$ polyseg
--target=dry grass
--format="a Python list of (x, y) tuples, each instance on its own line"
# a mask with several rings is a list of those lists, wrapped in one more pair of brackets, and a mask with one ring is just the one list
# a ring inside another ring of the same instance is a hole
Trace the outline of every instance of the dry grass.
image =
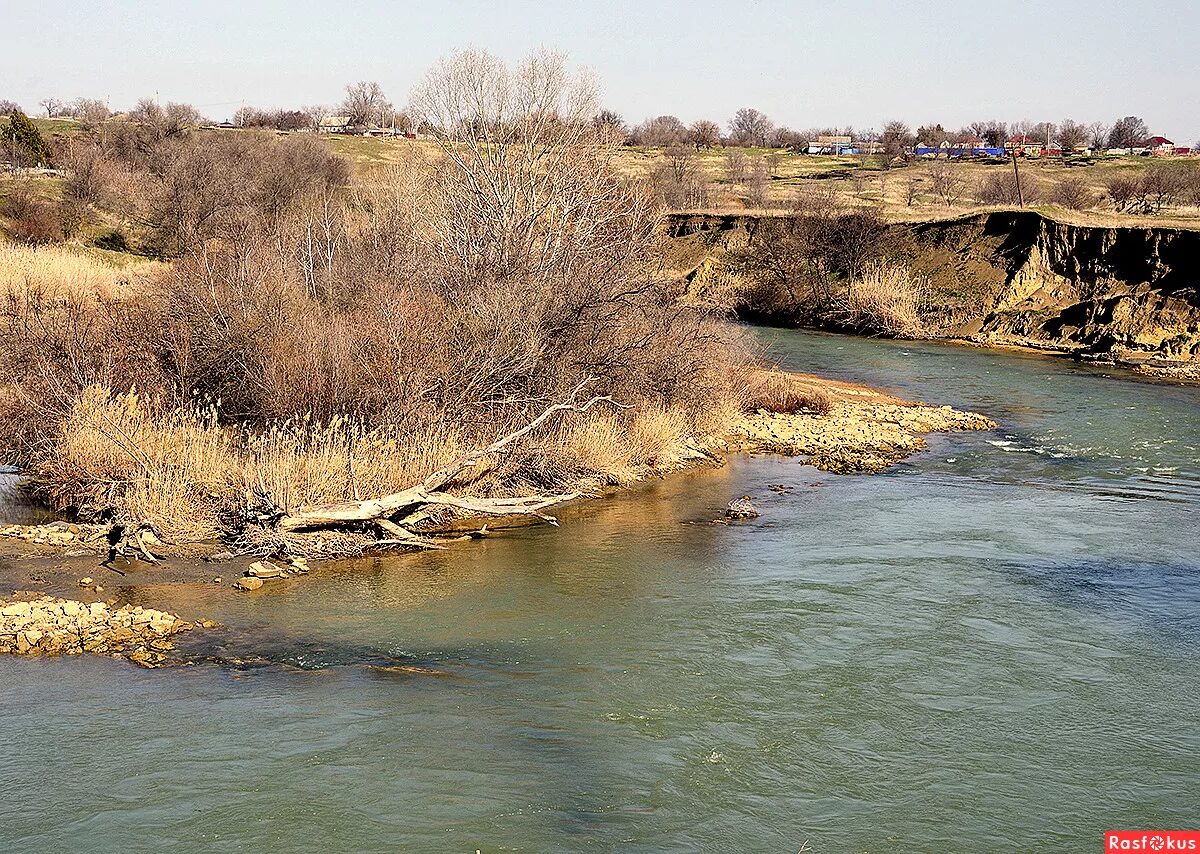
[(763, 411), (788, 414), (804, 411), (820, 414), (827, 414), (833, 406), (833, 400), (825, 389), (812, 378), (786, 373), (780, 370), (757, 370), (747, 373), (743, 395), (743, 410), (748, 413)]
[[(96, 385), (86, 390), (73, 404), (52, 452), (30, 473), (37, 490), (55, 506), (91, 515), (104, 508), (116, 508), (124, 518), (152, 522), (171, 542), (213, 541), (234, 531), (256, 492), (265, 491), (280, 508), (293, 509), (308, 505), (386, 495), (414, 485), (430, 473), (465, 455), (474, 446), (450, 423), (409, 431), (390, 425), (371, 428), (350, 419), (336, 418), (326, 423), (287, 421), (256, 431), (220, 425), (214, 408), (164, 413), (156, 399), (133, 392), (116, 395)], [(614, 412), (574, 416), (541, 433), (508, 456), (480, 464), (479, 478), (458, 491), (466, 494), (517, 495), (532, 488), (585, 491), (608, 485), (622, 486), (676, 467), (688, 458), (689, 420), (683, 413), (659, 409), (634, 413)]]
[(902, 265), (876, 263), (869, 266), (862, 275), (849, 280), (844, 297), (844, 308), (850, 325), (869, 332), (897, 337), (916, 338), (927, 334), (921, 312), (927, 303), (928, 282)]
[(0, 241), (0, 293), (29, 295), (38, 294), (48, 298), (113, 298), (127, 294), (138, 279), (152, 273), (164, 265), (147, 261), (117, 266), (73, 247), (60, 245), (34, 246)]

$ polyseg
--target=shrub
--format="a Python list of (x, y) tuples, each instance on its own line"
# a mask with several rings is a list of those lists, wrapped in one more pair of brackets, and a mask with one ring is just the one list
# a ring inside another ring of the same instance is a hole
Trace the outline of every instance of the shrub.
[(34, 166), (48, 166), (51, 162), (51, 152), (46, 142), (32, 121), (20, 109), (13, 109), (9, 117), (9, 125), (5, 133), (0, 135), (0, 143), (5, 146), (9, 154), (19, 165)]
[(59, 208), (52, 203), (37, 197), (22, 182), (18, 182), (6, 197), (0, 210), (10, 221), (10, 234), (19, 241), (34, 244), (43, 244), (60, 240), (64, 237), (63, 221)]
[(805, 410), (818, 414), (827, 414), (832, 408), (834, 402), (826, 391), (809, 379), (777, 370), (756, 370), (748, 372), (742, 393), (742, 407), (745, 412), (755, 412), (759, 410), (781, 413), (793, 413)]
[(1071, 210), (1083, 210), (1094, 206), (1097, 202), (1097, 195), (1081, 177), (1072, 177), (1059, 182), (1054, 186), (1049, 199), (1052, 203)]
[(1040, 200), (1041, 196), (1040, 188), (1036, 181), (1027, 176), (1022, 176), (1020, 184), (1020, 192), (1018, 192), (1017, 178), (1010, 170), (989, 174), (981, 183), (978, 193), (979, 202), (989, 205), (1017, 206), (1023, 200), (1025, 204), (1033, 204)]
[(871, 266), (860, 276), (850, 281), (843, 300), (844, 312), (849, 325), (860, 330), (883, 335), (908, 338), (922, 337), (927, 333), (921, 312), (927, 302), (927, 281), (915, 275), (905, 266), (879, 263)]

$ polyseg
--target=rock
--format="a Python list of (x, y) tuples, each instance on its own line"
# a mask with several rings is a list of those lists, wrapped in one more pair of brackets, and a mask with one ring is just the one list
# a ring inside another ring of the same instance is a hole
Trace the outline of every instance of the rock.
[(86, 577), (79, 579), (78, 584), (84, 587), (94, 584), (94, 580), (90, 577)]
[(238, 579), (233, 585), (234, 588), (239, 590), (248, 591), (256, 590), (262, 587), (264, 582), (259, 578), (251, 576)]
[(253, 562), (246, 571), (247, 576), (258, 578), (275, 578), (282, 577), (286, 574), (284, 569), (268, 562)]
[(726, 518), (735, 519), (746, 519), (757, 518), (760, 514), (752, 503), (749, 496), (743, 496), (730, 502), (725, 514)]
[(212, 583), (217, 584), (219, 584), (223, 582), (223, 581), (222, 577), (218, 576), (212, 579)]
[(17, 617), (28, 616), (32, 611), (32, 606), (27, 602), (16, 602), (0, 608), (0, 616), (7, 617)]

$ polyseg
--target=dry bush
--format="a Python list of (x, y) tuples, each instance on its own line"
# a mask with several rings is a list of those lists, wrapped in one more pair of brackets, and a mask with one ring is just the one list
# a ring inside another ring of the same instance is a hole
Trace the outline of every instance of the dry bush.
[(1095, 206), (1098, 201), (1098, 197), (1085, 180), (1079, 177), (1072, 177), (1059, 182), (1054, 187), (1048, 200), (1052, 203), (1071, 210), (1084, 210)]
[(747, 373), (742, 394), (742, 407), (745, 412), (756, 412), (760, 410), (781, 413), (794, 413), (804, 410), (818, 414), (827, 414), (834, 404), (828, 393), (810, 380), (777, 370), (754, 370)]
[(1037, 181), (1027, 175), (1021, 176), (1019, 192), (1017, 177), (1008, 169), (1002, 172), (995, 172), (989, 175), (981, 182), (977, 195), (980, 202), (989, 205), (1017, 206), (1022, 203), (1033, 204), (1041, 200), (1041, 190)]
[(849, 325), (860, 330), (883, 335), (908, 338), (923, 337), (927, 332), (921, 311), (927, 304), (928, 283), (901, 264), (873, 264), (862, 275), (850, 280), (843, 299), (844, 311)]
[(159, 403), (132, 392), (114, 397), (106, 388), (91, 385), (82, 392), (65, 415), (53, 451), (39, 460), (29, 473), (40, 494), (57, 508), (75, 508), (84, 517), (111, 507), (119, 507), (131, 518), (153, 522), (170, 539), (211, 539), (220, 535), (222, 509), (237, 500), (235, 460), (227, 432), (217, 427), (211, 417), (162, 412)]
[(20, 181), (12, 186), (0, 209), (0, 213), (9, 220), (9, 231), (13, 238), (31, 244), (44, 244), (62, 240), (64, 236), (63, 222), (58, 206), (51, 202), (39, 198)]
[[(541, 53), (512, 71), (485, 54), (466, 53), (439, 65), (413, 97), (416, 114), (440, 137), (441, 157), (408, 161), (373, 186), (346, 188), (346, 166), (316, 137), (283, 141), (252, 135), (114, 133), (105, 153), (147, 182), (136, 208), (150, 247), (176, 258), (169, 271), (110, 298), (25, 294), (10, 302), (1, 347), (0, 389), (10, 390), (29, 416), (5, 422), (0, 444), (6, 456), (34, 467), (57, 503), (95, 512), (106, 500), (124, 516), (149, 518), (172, 531), (171, 506), (178, 536), (229, 531), (250, 487), (263, 487), (288, 505), (367, 496), (405, 487), (467, 446), (487, 445), (590, 378), (588, 390), (631, 407), (597, 427), (572, 421), (570, 436), (541, 435), (506, 454), (477, 486), (502, 492), (538, 484), (624, 482), (629, 473), (673, 458), (685, 436), (724, 428), (741, 352), (740, 333), (680, 299), (679, 285), (659, 275), (661, 209), (643, 188), (625, 182), (610, 164), (616, 148), (591, 125), (592, 91), (556, 57)], [(122, 425), (105, 444), (97, 439), (96, 417)], [(126, 395), (131, 386), (153, 392), (153, 401)], [(196, 401), (211, 401), (213, 407), (196, 416)]]

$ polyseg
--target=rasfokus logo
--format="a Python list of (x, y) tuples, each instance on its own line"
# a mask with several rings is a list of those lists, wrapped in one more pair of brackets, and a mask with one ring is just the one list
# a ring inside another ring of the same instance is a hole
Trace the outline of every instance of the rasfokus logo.
[(1104, 851), (1109, 852), (1200, 852), (1200, 830), (1106, 830)]

